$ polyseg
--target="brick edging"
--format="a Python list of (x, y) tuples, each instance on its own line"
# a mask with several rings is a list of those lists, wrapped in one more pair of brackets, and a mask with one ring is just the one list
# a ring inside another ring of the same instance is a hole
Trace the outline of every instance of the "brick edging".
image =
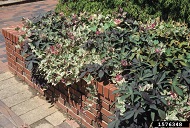
[[(84, 110), (85, 103), (93, 103), (87, 99), (87, 92), (85, 92), (86, 83), (83, 81), (81, 81), (73, 85), (69, 88), (64, 85), (59, 85), (55, 87), (51, 86), (48, 90), (44, 92), (39, 86), (33, 82), (32, 81), (32, 73), (26, 67), (25, 62), (25, 58), (21, 56), (22, 43), (19, 43), (19, 36), (25, 33), (23, 32), (19, 32), (15, 30), (16, 27), (20, 27), (24, 26), (21, 23), (20, 25), (8, 27), (2, 29), (2, 33), (5, 39), (6, 49), (8, 62), (8, 66), (11, 72), (16, 75), (21, 79), (41, 93), (49, 98), (52, 98), (52, 100), (56, 101), (55, 103), (66, 112), (81, 123), (88, 128), (100, 127), (107, 128), (107, 126), (110, 121), (109, 116), (113, 115), (114, 110), (111, 106), (117, 95), (113, 94), (112, 94), (114, 90), (118, 89), (112, 84), (111, 84), (104, 86), (103, 83), (95, 82), (96, 86), (98, 90), (98, 95), (99, 99), (92, 105), (91, 110)], [(16, 48), (15, 45), (20, 45), (21, 49)]]

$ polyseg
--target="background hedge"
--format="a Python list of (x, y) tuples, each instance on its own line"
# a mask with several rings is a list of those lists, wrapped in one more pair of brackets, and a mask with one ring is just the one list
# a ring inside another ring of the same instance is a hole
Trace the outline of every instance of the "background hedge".
[(189, 0), (59, 0), (59, 4), (57, 6), (56, 11), (58, 12), (62, 11), (67, 15), (71, 13), (77, 13), (85, 11), (88, 12), (92, 13), (97, 12), (101, 12), (104, 14), (111, 13), (115, 13), (120, 8), (121, 8), (129, 14), (135, 18), (145, 22), (149, 18), (154, 18), (159, 17), (163, 20), (172, 20), (184, 22), (188, 23), (190, 20), (190, 4)]

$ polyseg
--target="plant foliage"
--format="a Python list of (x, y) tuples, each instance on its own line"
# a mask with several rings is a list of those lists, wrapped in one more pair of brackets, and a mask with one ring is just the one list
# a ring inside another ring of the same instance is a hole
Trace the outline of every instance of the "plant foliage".
[(188, 0), (138, 0), (59, 0), (59, 4), (57, 6), (56, 11), (61, 11), (65, 13), (67, 15), (71, 13), (75, 13), (84, 12), (84, 11), (92, 13), (103, 12), (103, 14), (113, 13), (117, 12), (117, 10), (122, 8), (122, 9), (135, 18), (140, 20), (142, 21), (146, 21), (148, 20), (146, 19), (159, 17), (164, 20), (172, 19), (173, 20), (189, 23), (190, 19), (190, 4)]
[(58, 13), (51, 12), (39, 18), (36, 18), (32, 21), (28, 20), (24, 20), (27, 39), (25, 42), (23, 53), (27, 53), (28, 63), (28, 68), (32, 68), (34, 58), (37, 58), (39, 69), (49, 83), (56, 85), (59, 81), (68, 85), (83, 78), (89, 85), (93, 79), (98, 81), (109, 80), (117, 85), (118, 89), (114, 92), (119, 94), (116, 101), (116, 113), (115, 120), (109, 124), (109, 128), (126, 127), (149, 127), (153, 121), (166, 120), (188, 120), (190, 108), (189, 90), (190, 78), (190, 46), (189, 30), (185, 24), (178, 24), (174, 22), (157, 22), (153, 20), (145, 24), (141, 22), (133, 20), (124, 13), (120, 13), (117, 18), (112, 17), (109, 15), (104, 16), (100, 14), (96, 14), (90, 15), (86, 13), (80, 13), (80, 15), (73, 15), (69, 17), (65, 17), (62, 13)]

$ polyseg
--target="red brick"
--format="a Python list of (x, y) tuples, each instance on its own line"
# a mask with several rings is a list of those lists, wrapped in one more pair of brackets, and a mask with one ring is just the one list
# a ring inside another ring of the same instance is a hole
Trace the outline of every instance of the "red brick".
[(15, 37), (18, 33), (18, 31), (12, 31), (11, 36), (12, 34), (12, 41), (16, 44), (18, 43), (16, 42), (15, 41)]
[(15, 65), (15, 62), (12, 58), (8, 57), (7, 58), (8, 62), (13, 63), (11, 64)]
[(88, 111), (86, 111), (85, 114), (86, 116), (93, 120), (96, 120), (96, 116), (90, 112)]
[(64, 95), (66, 94), (60, 93), (60, 98), (64, 99), (65, 100), (69, 99), (68, 98), (68, 96)]
[(111, 101), (115, 101), (116, 96), (117, 95), (112, 93), (116, 90), (118, 89), (115, 87), (112, 88), (108, 91), (110, 91), (110, 95), (109, 98)]
[(12, 64), (10, 61), (9, 62), (8, 60), (8, 64), (11, 68)]
[(81, 104), (83, 108), (84, 106), (85, 108), (86, 104), (83, 100)]
[(13, 42), (13, 41), (7, 39), (8, 44), (9, 42), (10, 47), (12, 46), (16, 46), (15, 45)]
[(19, 41), (19, 36), (18, 35), (14, 35), (13, 38), (13, 42), (18, 43)]
[(22, 61), (23, 59), (23, 58), (20, 54), (19, 55), (16, 51), (14, 55)]
[(81, 117), (73, 112), (71, 109), (68, 109), (68, 114), (70, 115), (75, 119), (79, 120), (80, 122), (81, 118)]
[[(32, 76), (31, 75), (25, 74), (25, 76), (28, 80), (32, 80)], [(23, 71), (23, 70), (22, 69), (22, 71)]]
[(10, 30), (8, 30), (7, 33), (7, 38), (10, 39)]
[(85, 103), (87, 105), (91, 104), (94, 109), (99, 109), (100, 107), (99, 103), (97, 102), (91, 101), (93, 100), (86, 99), (86, 101), (82, 101), (84, 105)]
[(81, 101), (80, 103), (76, 103), (77, 106), (75, 107), (79, 110), (81, 110), (82, 106)]
[(58, 97), (60, 97), (60, 93), (56, 88), (55, 90), (55, 95)]
[(21, 54), (21, 49), (19, 48), (15, 48), (16, 53)]
[(11, 54), (13, 54), (13, 50), (8, 47), (6, 47), (7, 52)]
[(92, 123), (94, 128), (100, 128), (101, 127), (99, 123), (97, 121), (93, 121)]
[(55, 90), (54, 86), (49, 86), (49, 88), (47, 88), (53, 92), (55, 92)]
[(12, 55), (8, 52), (6, 52), (8, 58), (9, 56), (11, 58)]
[(86, 81), (82, 80), (77, 83), (78, 87), (78, 90), (83, 94), (87, 93), (86, 92), (86, 88), (87, 84)]
[(18, 63), (16, 63), (16, 66), (21, 69), (23, 70), (23, 66)]
[(14, 56), (14, 51), (11, 57), (16, 63), (16, 56)]
[(100, 109), (100, 105), (97, 103), (93, 103), (92, 107), (95, 109)]
[(78, 108), (76, 108), (72, 106), (71, 105), (71, 109), (77, 116), (79, 113), (80, 112), (76, 109)]
[(101, 110), (101, 114), (102, 113), (107, 116), (112, 116), (113, 114), (109, 111), (105, 110), (107, 109), (102, 108)]
[(9, 66), (8, 65), (9, 70), (15, 75), (17, 74), (16, 70), (13, 68)]
[(75, 95), (79, 98), (81, 98), (81, 93), (80, 93), (76, 90), (72, 88), (69, 88), (69, 92), (74, 94)]
[(81, 123), (83, 125), (87, 127), (85, 128), (95, 128), (93, 126), (88, 123), (83, 119), (82, 118)]
[(66, 100), (61, 98), (60, 96), (58, 99), (58, 100), (61, 104), (65, 105)]
[(112, 88), (112, 85), (108, 85), (103, 87), (104, 89), (103, 88), (104, 92), (103, 95), (104, 93), (104, 98), (105, 96), (108, 100), (109, 98), (109, 89)]
[(23, 70), (17, 67), (17, 72), (18, 72), (23, 75)]
[(17, 67), (16, 64), (12, 64), (12, 68), (16, 71), (17, 71)]
[(6, 36), (6, 32), (5, 28), (2, 28), (2, 33), (5, 38)]
[(9, 42), (5, 40), (6, 47), (10, 48), (10, 46)]
[(65, 122), (71, 126), (69, 127), (76, 128), (80, 128), (79, 124), (74, 120), (72, 120), (66, 119)]
[[(24, 68), (24, 70), (25, 73), (29, 75), (32, 75), (32, 71), (31, 71), (26, 68)], [(23, 67), (26, 67), (24, 66), (21, 64)]]
[[(24, 61), (21, 61), (18, 63), (24, 67), (26, 67), (26, 65)], [(31, 75), (30, 73), (29, 75)], [(18, 59), (18, 58), (17, 57), (17, 59)]]
[(14, 51), (15, 51), (15, 46), (11, 44), (10, 45), (10, 49)]
[(21, 73), (17, 72), (17, 75), (20, 79), (25, 80), (25, 78)]
[(103, 101), (102, 102), (102, 107), (109, 111), (110, 109), (110, 105)]
[(35, 88), (34, 84), (32, 83), (34, 82), (32, 82), (26, 78), (25, 77), (25, 82), (31, 86), (31, 87)]
[(10, 32), (9, 37), (10, 35), (10, 40), (13, 41), (13, 33), (15, 31)]
[(70, 98), (68, 98), (68, 102), (70, 106), (73, 106), (73, 100)]
[(73, 100), (70, 100), (70, 105), (72, 106), (78, 110), (82, 109), (81, 108), (81, 104), (80, 106), (81, 103), (79, 103)]
[(35, 88), (40, 94), (44, 95), (44, 91), (41, 89), (42, 88), (34, 84)]
[(90, 110), (95, 116), (99, 116), (99, 111), (95, 109), (92, 107), (91, 106)]
[(92, 121), (92, 119), (84, 115), (83, 117), (87, 123), (88, 122), (91, 126), (92, 124), (93, 119)]
[(100, 124), (103, 128), (107, 128), (108, 126), (108, 125), (105, 121), (101, 121)]
[(115, 113), (115, 105), (114, 105), (112, 106), (111, 107), (109, 111), (112, 113)]
[(102, 115), (102, 120), (106, 122), (106, 123), (110, 123), (112, 120), (107, 116), (103, 114)]
[(110, 105), (114, 104), (113, 103), (113, 102), (107, 99), (104, 99), (106, 98), (100, 95), (100, 99), (105, 102), (109, 104)]
[(61, 108), (61, 109), (67, 113), (68, 111), (68, 107), (64, 106), (63, 104), (58, 101), (57, 103), (56, 101), (56, 105)]
[(46, 92), (51, 95), (54, 93), (49, 89), (47, 89)]
[(102, 95), (103, 93), (103, 85), (104, 87), (103, 82), (100, 83), (98, 83), (98, 93)]

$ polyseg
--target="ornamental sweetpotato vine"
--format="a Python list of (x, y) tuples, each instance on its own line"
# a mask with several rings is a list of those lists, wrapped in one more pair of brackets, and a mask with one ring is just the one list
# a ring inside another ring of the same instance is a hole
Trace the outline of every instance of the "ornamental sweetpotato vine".
[(25, 42), (23, 53), (28, 55), (27, 60), (27, 66), (30, 70), (37, 61), (38, 69), (48, 82), (54, 85), (60, 82), (69, 85), (83, 78), (89, 85), (92, 80), (102, 81), (109, 80), (117, 85), (118, 89), (114, 92), (119, 94), (116, 103), (116, 113), (114, 117), (115, 120), (109, 124), (109, 127), (147, 127), (151, 126), (152, 122), (158, 120), (189, 120), (189, 113), (190, 109), (189, 102), (190, 68), (190, 52), (189, 28), (184, 24), (178, 24), (174, 22), (157, 22), (153, 20), (146, 24), (133, 20), (124, 13), (117, 16), (120, 17), (113, 17), (109, 15), (105, 16), (99, 14), (89, 15), (86, 13), (65, 17), (62, 13), (58, 14), (51, 11), (45, 15), (35, 18), (31, 21), (26, 19), (25, 23), (26, 36), (30, 39)]

